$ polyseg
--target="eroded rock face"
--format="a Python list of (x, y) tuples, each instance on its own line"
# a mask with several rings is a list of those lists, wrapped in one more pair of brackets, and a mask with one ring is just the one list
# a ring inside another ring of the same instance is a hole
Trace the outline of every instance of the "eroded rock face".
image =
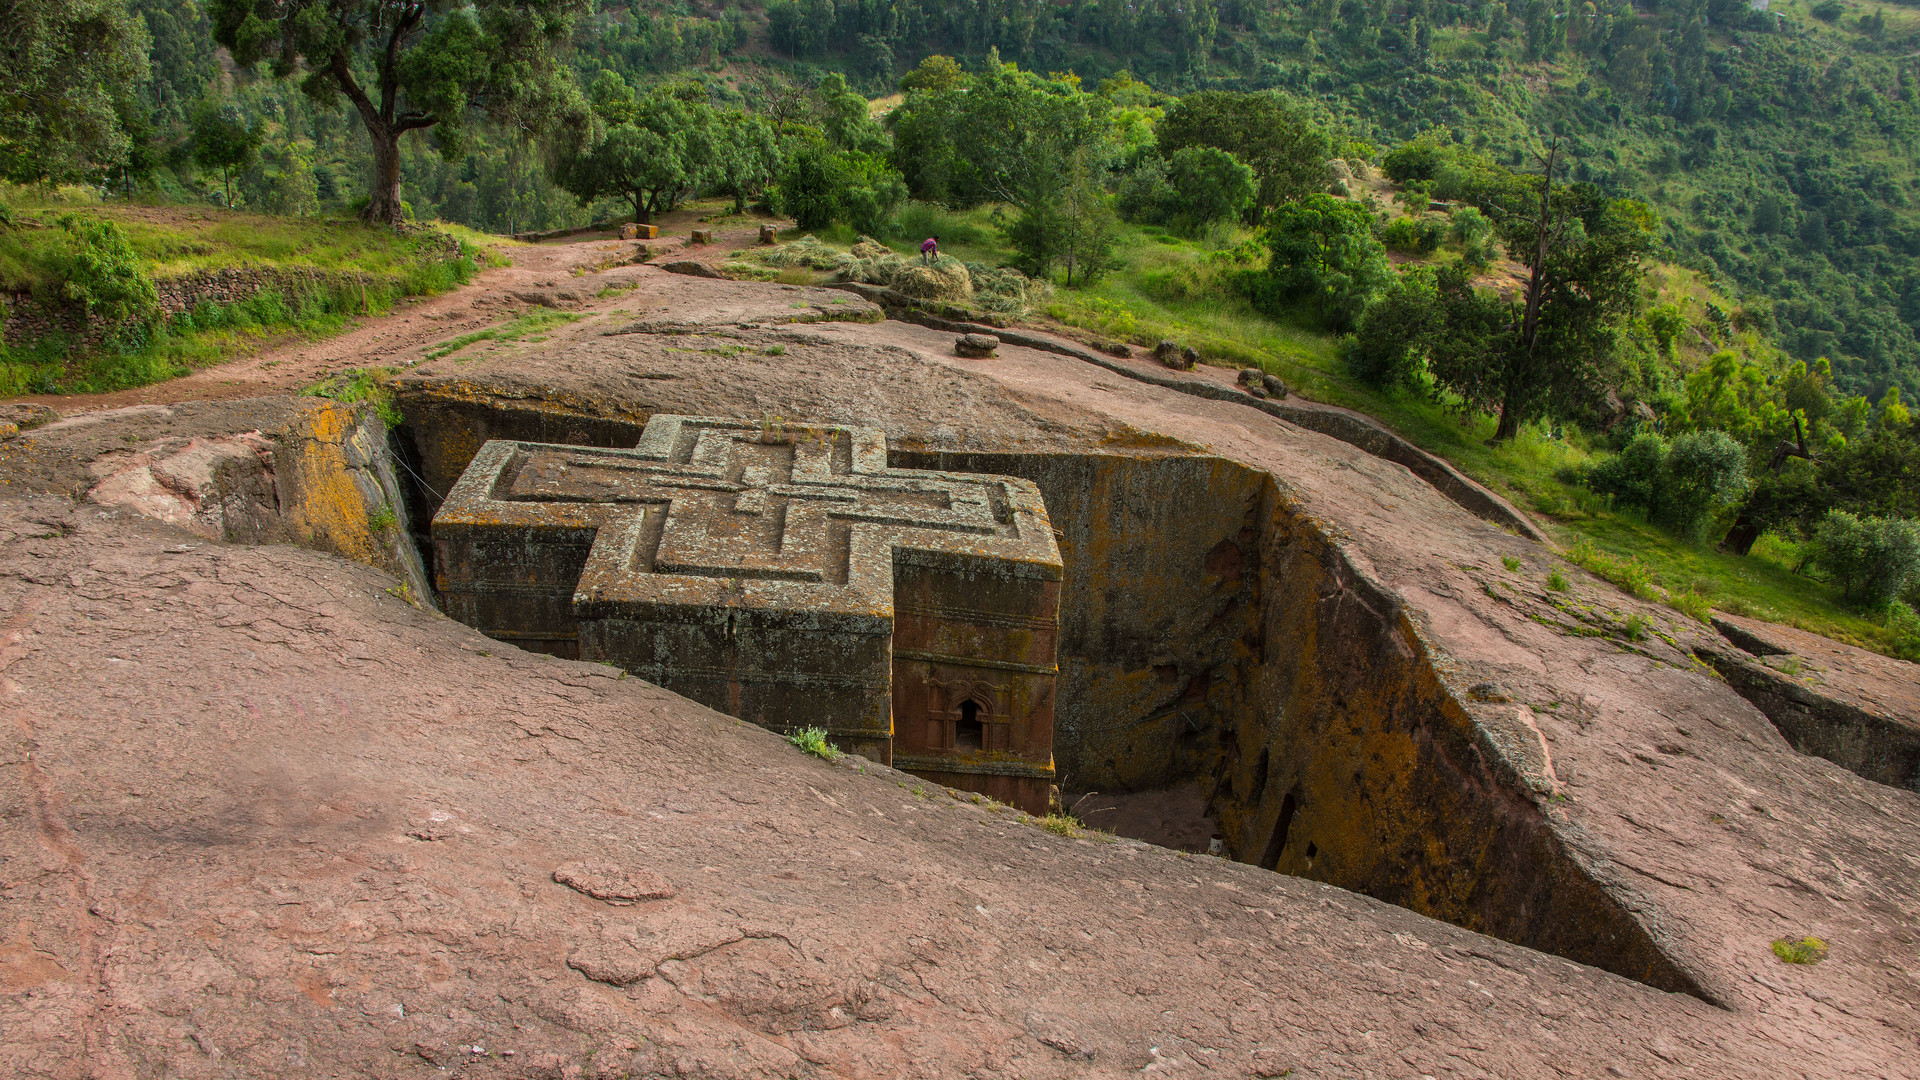
[(1716, 612), (1713, 623), (1724, 641), (1703, 643), (1696, 649), (1734, 688), (1768, 716), (1796, 749), (1831, 761), (1867, 779), (1920, 792), (1920, 667), (1789, 627)]
[(172, 405), (145, 405), (61, 418), (0, 443), (0, 483), (17, 490), (62, 493), (156, 518), (211, 539), (249, 543), (292, 542), (389, 570), (405, 581), (407, 594), (425, 602), (432, 590), (410, 532), (408, 489), (401, 484), (399, 464), (387, 445), (387, 427), (371, 409), (349, 407), (322, 399), (280, 397)]

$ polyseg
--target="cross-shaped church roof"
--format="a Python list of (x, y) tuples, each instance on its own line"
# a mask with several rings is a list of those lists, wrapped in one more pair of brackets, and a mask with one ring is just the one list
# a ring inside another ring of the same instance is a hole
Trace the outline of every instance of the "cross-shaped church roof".
[(437, 583), (448, 613), (494, 636), (581, 658), (608, 660), (714, 707), (780, 729), (812, 723), (828, 728), (849, 747), (887, 761), (892, 738), (892, 640), (897, 582), (916, 596), (943, 595), (942, 607), (970, 612), (978, 627), (935, 626), (931, 640), (952, 639), (952, 648), (915, 651), (921, 662), (1047, 676), (1047, 735), (1062, 561), (1036, 485), (1014, 477), (888, 468), (883, 432), (872, 428), (657, 415), (632, 450), (493, 441), (482, 447), (433, 520)]

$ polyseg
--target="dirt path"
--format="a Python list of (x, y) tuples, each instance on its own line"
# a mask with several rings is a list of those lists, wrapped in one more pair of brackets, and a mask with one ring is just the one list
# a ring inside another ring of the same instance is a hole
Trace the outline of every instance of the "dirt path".
[[(611, 286), (628, 285), (647, 272), (635, 268), (636, 242), (619, 240), (613, 232), (596, 232), (538, 244), (511, 244), (502, 249), (513, 264), (484, 271), (474, 282), (442, 295), (402, 300), (388, 312), (360, 319), (347, 332), (321, 340), (288, 336), (258, 352), (161, 383), (103, 394), (29, 396), (13, 400), (45, 404), (64, 414), (135, 405), (230, 399), (295, 390), (339, 371), (372, 366), (401, 366), (421, 358), (434, 343), (503, 323), (525, 308), (540, 305), (589, 313), (619, 306), (620, 292), (600, 295)], [(761, 218), (749, 217), (730, 227), (715, 224), (715, 242), (709, 246), (690, 246), (688, 236), (704, 207), (680, 210), (659, 218), (660, 239), (645, 242), (654, 262), (688, 259), (716, 263), (728, 252), (756, 244)]]

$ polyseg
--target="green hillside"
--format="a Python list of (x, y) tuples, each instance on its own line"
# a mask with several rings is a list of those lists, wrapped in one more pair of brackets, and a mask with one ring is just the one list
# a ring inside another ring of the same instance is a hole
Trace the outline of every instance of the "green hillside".
[[(1759, 12), (1746, 0), (1637, 4), (1537, 0), (1493, 3), (1231, 0), (1138, 0), (1129, 4), (1011, 0), (962, 2), (798, 0), (702, 7), (639, 0), (602, 4), (576, 28), (571, 63), (584, 82), (606, 68), (639, 85), (667, 78), (699, 80), (715, 103), (767, 111), (822, 70), (838, 71), (871, 97), (885, 94), (927, 54), (946, 54), (977, 65), (990, 50), (1033, 71), (1074, 71), (1090, 86), (1123, 69), (1165, 94), (1208, 88), (1285, 91), (1319, 115), (1344, 141), (1383, 149), (1421, 137), (1467, 146), (1513, 166), (1528, 163), (1547, 130), (1567, 132), (1571, 176), (1655, 205), (1671, 256), (1756, 310), (1767, 300), (1781, 346), (1798, 359), (1832, 358), (1839, 386), (1877, 399), (1890, 384), (1920, 396), (1920, 171), (1915, 168), (1920, 10), (1841, 1), (1778, 0)], [(154, 158), (182, 165), (191, 107), (211, 86), (264, 126), (266, 144), (241, 184), (247, 206), (282, 213), (347, 207), (364, 194), (365, 140), (348, 111), (318, 108), (291, 84), (249, 75), (223, 63), (200, 4), (136, 0), (153, 32)], [(474, 129), (464, 154), (447, 161), (423, 138), (404, 145), (406, 195), (415, 213), (497, 232), (580, 224), (594, 213), (549, 184), (530, 133)], [(149, 177), (172, 197), (204, 197), (207, 191), (162, 168)]]

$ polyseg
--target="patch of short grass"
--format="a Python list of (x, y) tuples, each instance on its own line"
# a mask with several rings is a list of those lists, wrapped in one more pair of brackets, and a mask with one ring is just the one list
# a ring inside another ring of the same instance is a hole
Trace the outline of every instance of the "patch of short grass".
[[(501, 326), (458, 336), (431, 348), (424, 358), (428, 361), (437, 360), (461, 351), (480, 341), (510, 342), (525, 339), (544, 330), (578, 321), (582, 318), (581, 314), (541, 307), (523, 314)], [(532, 340), (546, 340), (535, 336)]]
[[(319, 397), (350, 405), (369, 404), (389, 428), (397, 426), (403, 421), (390, 382), (393, 371), (387, 368), (348, 369), (302, 389), (300, 395)], [(391, 515), (391, 508), (383, 505), (381, 509)]]

